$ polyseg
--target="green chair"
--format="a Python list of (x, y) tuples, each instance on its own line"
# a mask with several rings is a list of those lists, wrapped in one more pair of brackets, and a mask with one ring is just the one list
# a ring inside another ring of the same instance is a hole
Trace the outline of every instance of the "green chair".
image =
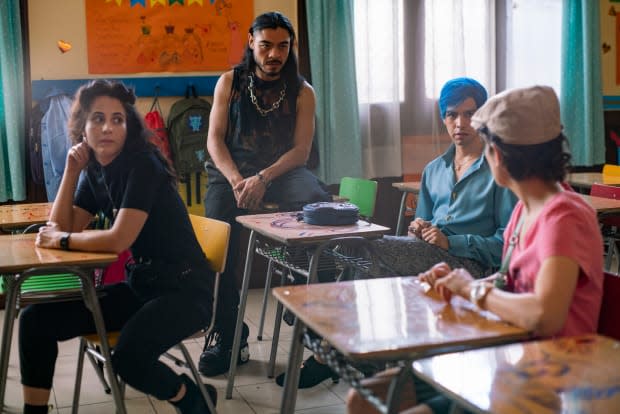
[[(359, 178), (343, 177), (340, 182), (339, 197), (344, 198), (349, 202), (357, 206), (362, 217), (370, 222), (374, 214), (377, 190), (377, 181)], [(269, 259), (264, 291), (263, 296), (263, 300), (257, 338), (260, 342), (262, 339), (264, 326), (264, 322), (267, 306), (267, 301), (272, 280), (273, 273), (276, 272), (281, 275), (281, 285), (285, 283), (286, 276), (280, 269), (276, 269), (276, 265), (273, 259)], [(280, 252), (279, 255), (284, 254)]]
[(372, 218), (374, 214), (377, 190), (377, 181), (359, 178), (343, 177), (340, 183), (339, 196), (347, 199), (351, 203), (359, 207), (360, 215), (366, 218)]
[[(23, 282), (21, 286), (18, 301), (18, 306), (44, 301), (65, 300), (75, 297), (76, 300), (81, 298), (81, 283), (78, 276), (68, 273), (62, 273), (58, 274), (33, 276)], [(23, 232), (24, 234), (36, 232), (42, 224), (35, 224), (27, 227)], [(4, 279), (0, 277), (0, 294), (5, 294), (4, 283)]]

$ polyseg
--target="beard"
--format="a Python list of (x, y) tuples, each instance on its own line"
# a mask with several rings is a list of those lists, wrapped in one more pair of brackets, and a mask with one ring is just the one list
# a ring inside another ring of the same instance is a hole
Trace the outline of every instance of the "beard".
[(266, 64), (262, 64), (256, 63), (256, 66), (257, 70), (264, 74), (266, 76), (272, 78), (278, 78), (282, 72), (283, 66), (282, 62), (276, 61), (269, 61), (268, 64), (276, 63), (280, 65), (275, 69), (268, 70), (265, 68)]

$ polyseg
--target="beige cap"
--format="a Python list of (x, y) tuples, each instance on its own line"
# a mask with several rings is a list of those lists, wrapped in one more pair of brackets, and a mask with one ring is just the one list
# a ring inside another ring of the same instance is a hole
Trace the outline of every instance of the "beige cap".
[(515, 145), (532, 145), (545, 143), (557, 137), (562, 131), (560, 116), (559, 100), (553, 89), (547, 86), (535, 86), (527, 88), (507, 90), (490, 98), (485, 104), (476, 111), (472, 118), (472, 126), (477, 129), (486, 126), (491, 133), (498, 136), (505, 143)]

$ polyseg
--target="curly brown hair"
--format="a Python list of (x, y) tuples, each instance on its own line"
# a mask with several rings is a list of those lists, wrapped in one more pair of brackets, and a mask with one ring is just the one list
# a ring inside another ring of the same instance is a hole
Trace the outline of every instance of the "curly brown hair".
[(165, 166), (168, 173), (172, 180), (176, 180), (176, 176), (172, 167), (154, 144), (149, 140), (154, 132), (147, 128), (143, 118), (135, 106), (136, 96), (133, 90), (125, 86), (122, 82), (103, 79), (96, 79), (82, 86), (77, 90), (71, 109), (71, 113), (68, 123), (69, 136), (74, 145), (83, 141), (83, 133), (91, 107), (96, 98), (103, 96), (111, 97), (120, 101), (126, 111), (127, 137), (123, 151), (133, 153), (147, 151), (152, 151)]

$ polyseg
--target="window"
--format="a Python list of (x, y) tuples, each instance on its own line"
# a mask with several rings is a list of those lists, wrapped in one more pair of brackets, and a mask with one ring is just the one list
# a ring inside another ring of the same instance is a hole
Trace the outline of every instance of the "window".
[(426, 0), (425, 4), (424, 79), (426, 98), (438, 99), (442, 85), (450, 79), (460, 76), (467, 76), (477, 79), (489, 89), (494, 83), (493, 75), (494, 59), (493, 14), (493, 4), (488, 0), (467, 0), (467, 2), (450, 0)]
[(403, 34), (403, 0), (396, 0), (392, 2), (355, 0), (354, 5), (354, 25), (356, 68), (356, 73), (358, 89), (358, 99), (360, 104), (371, 103), (392, 102), (397, 92), (400, 102), (404, 100), (405, 95), (404, 88), (405, 83), (404, 78), (405, 69), (404, 54), (405, 40)]
[[(496, 92), (496, 83), (505, 88), (523, 87), (535, 84), (551, 85), (559, 95), (560, 81), (562, 0), (425, 0), (422, 8), (400, 0), (389, 2), (366, 0), (355, 0), (354, 5), (354, 22), (357, 84), (359, 103), (378, 103), (391, 101), (393, 85), (397, 85), (400, 102), (417, 101), (405, 95), (420, 92), (406, 83), (418, 83), (411, 79), (423, 76), (424, 93), (426, 99), (437, 99), (442, 85), (454, 76), (469, 76), (480, 80), (492, 94)], [(416, 35), (423, 35), (423, 64), (418, 67), (422, 52), (411, 45), (417, 41), (411, 37), (412, 29), (403, 27), (403, 21), (408, 25), (424, 25), (423, 32), (415, 31)]]
[(552, 86), (560, 97), (561, 64), (562, 0), (512, 0), (507, 17), (507, 45), (506, 88), (524, 87), (539, 84)]

